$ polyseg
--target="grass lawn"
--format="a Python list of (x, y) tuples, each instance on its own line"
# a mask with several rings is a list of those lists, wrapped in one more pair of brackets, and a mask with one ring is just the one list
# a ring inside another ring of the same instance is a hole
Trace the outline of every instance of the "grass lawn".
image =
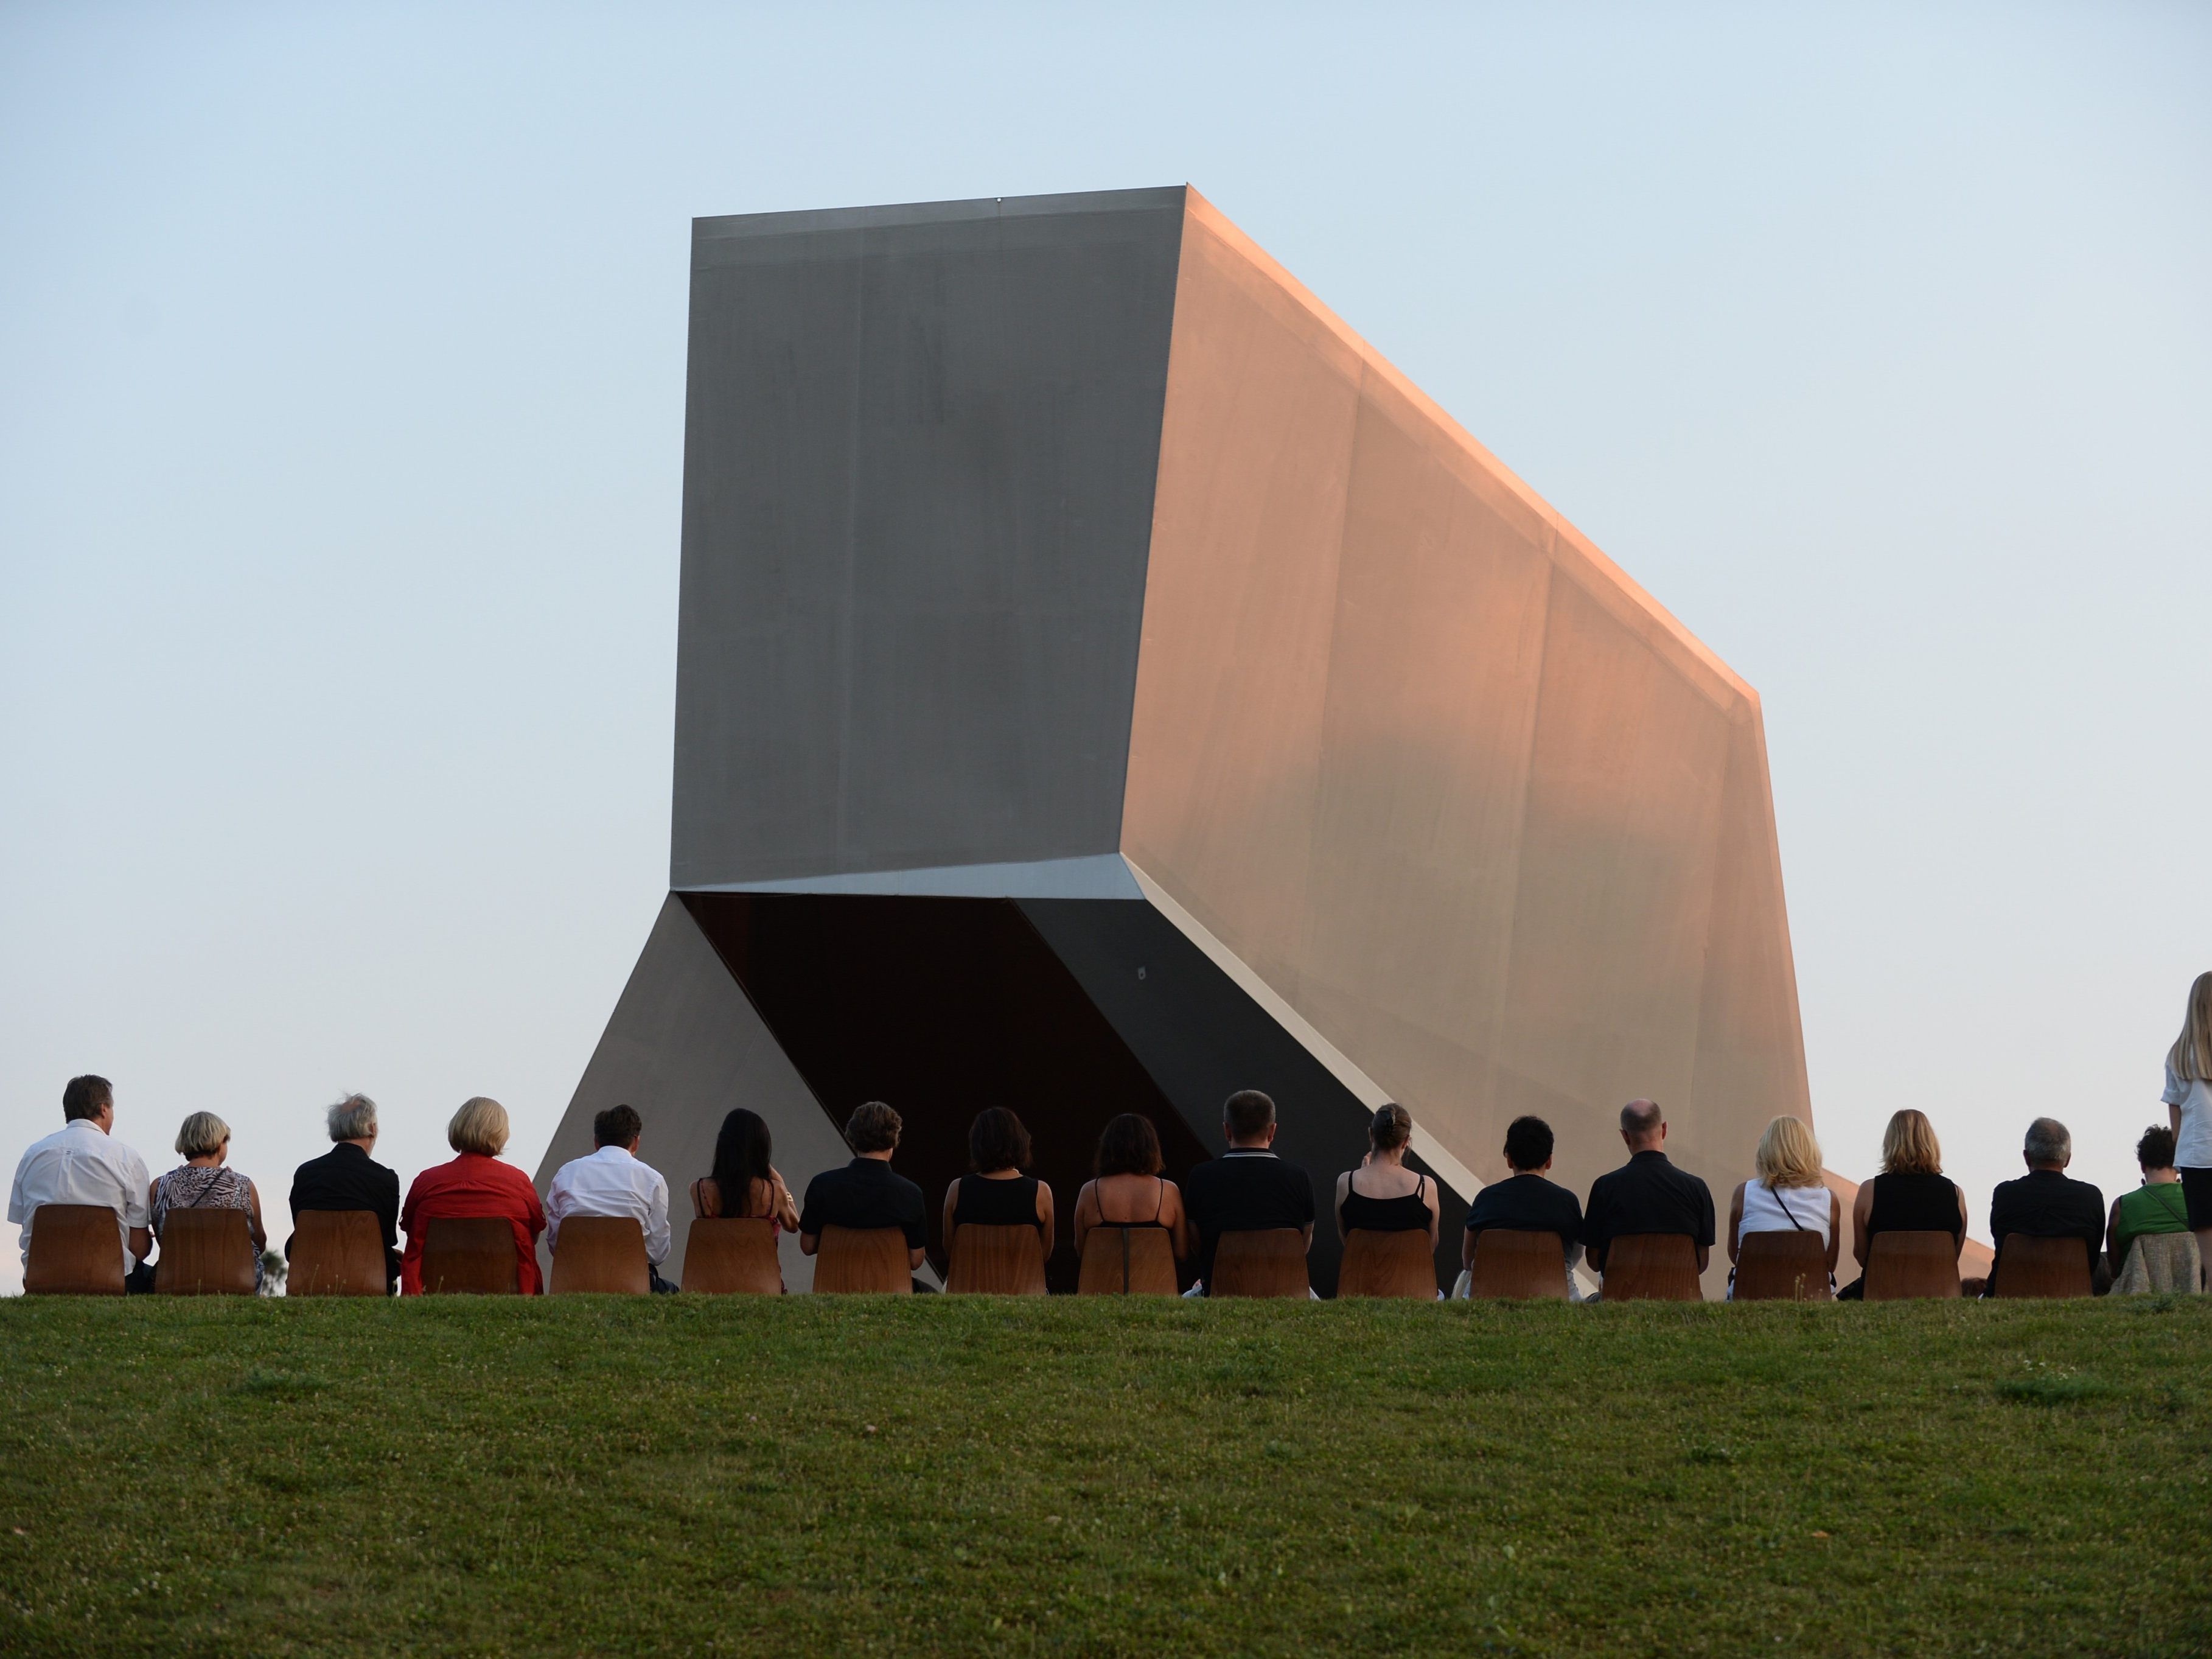
[(545, 1301), (0, 1303), (0, 1652), (225, 1656), (335, 1652), (843, 1654), (902, 1652), (1598, 1654), (2202, 1655), (2212, 1651), (2212, 1297), (1986, 1305), (1612, 1307), (684, 1297)]

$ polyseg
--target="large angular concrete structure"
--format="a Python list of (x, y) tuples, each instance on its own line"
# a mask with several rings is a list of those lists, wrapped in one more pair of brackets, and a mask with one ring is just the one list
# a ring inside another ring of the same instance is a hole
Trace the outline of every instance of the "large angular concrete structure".
[[(1319, 1193), (1363, 1151), (1364, 1107), (1395, 1097), (1415, 1115), (1418, 1153), (1450, 1192), (1443, 1254), (1456, 1269), (1456, 1222), (1475, 1186), (1499, 1176), (1504, 1124), (1534, 1110), (1559, 1131), (1558, 1177), (1577, 1187), (1620, 1159), (1616, 1109), (1639, 1094), (1668, 1108), (1673, 1153), (1726, 1196), (1770, 1115), (1810, 1112), (1758, 697), (1713, 654), (1194, 191), (1176, 189), (701, 220), (695, 224), (671, 892), (544, 1169), (588, 1148), (591, 1114), (623, 1100), (646, 1114), (650, 1155), (678, 1184), (706, 1170), (721, 1115), (745, 1104), (767, 1115), (793, 1186), (845, 1156), (836, 1127), (864, 1098), (890, 1100), (909, 1125), (900, 1163), (936, 1199), (964, 1165), (965, 1125), (987, 1103), (1020, 1110), (1066, 1212), (1108, 1115), (1150, 1112), (1177, 1171), (1220, 1147), (1220, 1101), (1237, 1086), (1266, 1088), (1283, 1110), (1279, 1149), (1310, 1165)], [(1316, 1235), (1316, 1283), (1334, 1285), (1334, 1229)]]

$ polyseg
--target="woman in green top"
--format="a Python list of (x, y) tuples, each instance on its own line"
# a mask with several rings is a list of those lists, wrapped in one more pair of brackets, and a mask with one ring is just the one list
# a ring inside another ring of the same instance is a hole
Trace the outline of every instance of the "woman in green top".
[(2115, 1292), (2153, 1291), (2197, 1291), (2200, 1285), (2201, 1265), (2194, 1237), (2191, 1234), (2182, 1187), (2174, 1164), (2176, 1137), (2167, 1127), (2152, 1127), (2141, 1137), (2136, 1150), (2144, 1184), (2118, 1198), (2112, 1205), (2108, 1226), (2108, 1252)]

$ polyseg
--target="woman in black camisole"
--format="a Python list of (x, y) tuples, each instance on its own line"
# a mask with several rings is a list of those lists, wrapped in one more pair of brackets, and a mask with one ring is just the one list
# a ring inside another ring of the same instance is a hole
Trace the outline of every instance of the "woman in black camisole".
[(943, 1213), (943, 1236), (949, 1243), (959, 1225), (1035, 1225), (1039, 1231), (1044, 1256), (1048, 1260), (1054, 1249), (1055, 1220), (1053, 1194), (1048, 1186), (1024, 1172), (1031, 1161), (1031, 1139), (1016, 1114), (1000, 1107), (981, 1112), (971, 1127), (969, 1139), (972, 1174), (954, 1180), (946, 1189)]
[(1336, 1212), (1340, 1237), (1356, 1230), (1380, 1232), (1426, 1231), (1433, 1248), (1438, 1237), (1439, 1210), (1436, 1184), (1425, 1176), (1407, 1168), (1404, 1162), (1412, 1128), (1411, 1116), (1402, 1106), (1387, 1103), (1375, 1112), (1369, 1128), (1370, 1149), (1359, 1169), (1339, 1176), (1336, 1191)]
[[(1910, 1109), (1894, 1113), (1883, 1136), (1882, 1171), (1859, 1188), (1852, 1207), (1852, 1254), (1863, 1270), (1875, 1236), (1885, 1231), (1948, 1231), (1962, 1249), (1966, 1224), (1965, 1199), (1958, 1187), (1941, 1173), (1940, 1144), (1929, 1120), (1921, 1112)], [(1839, 1291), (1839, 1299), (1856, 1299), (1863, 1288), (1863, 1278)]]
[(1188, 1261), (1196, 1245), (1176, 1183), (1161, 1176), (1164, 1160), (1156, 1129), (1148, 1118), (1133, 1113), (1116, 1115), (1103, 1131), (1095, 1159), (1095, 1178), (1081, 1188), (1073, 1218), (1073, 1243), (1080, 1258), (1089, 1234), (1097, 1227), (1158, 1228), (1167, 1232), (1176, 1258)]

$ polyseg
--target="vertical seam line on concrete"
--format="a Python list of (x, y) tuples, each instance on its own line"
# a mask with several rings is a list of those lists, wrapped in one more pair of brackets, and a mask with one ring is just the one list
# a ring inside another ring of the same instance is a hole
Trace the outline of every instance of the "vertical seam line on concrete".
[(842, 600), (840, 609), (838, 684), (839, 700), (833, 862), (842, 868), (847, 860), (848, 783), (852, 718), (855, 616), (856, 526), (861, 434), (861, 370), (865, 343), (865, 301), (870, 236), (864, 228), (858, 238), (860, 254), (854, 274), (851, 371), (848, 381), (848, 453)]

